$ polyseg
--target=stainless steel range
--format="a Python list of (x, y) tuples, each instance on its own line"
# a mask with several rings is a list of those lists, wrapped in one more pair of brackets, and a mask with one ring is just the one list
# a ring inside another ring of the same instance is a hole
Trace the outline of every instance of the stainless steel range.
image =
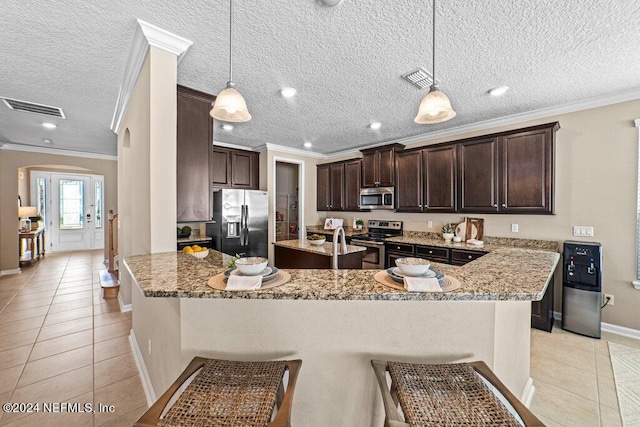
[(403, 232), (403, 225), (402, 221), (368, 220), (368, 234), (354, 236), (351, 240), (351, 244), (368, 248), (363, 257), (363, 269), (384, 269), (385, 261), (384, 239), (391, 237), (402, 236)]

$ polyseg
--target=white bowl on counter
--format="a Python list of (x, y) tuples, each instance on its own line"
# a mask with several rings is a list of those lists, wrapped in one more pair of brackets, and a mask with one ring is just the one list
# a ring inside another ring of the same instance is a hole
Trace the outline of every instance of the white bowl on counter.
[(429, 270), (430, 264), (429, 260), (418, 258), (409, 257), (405, 258), (400, 258), (395, 261), (396, 265), (404, 275), (409, 276), (420, 276), (424, 274)]
[(209, 250), (205, 250), (205, 251), (196, 252), (192, 252), (191, 255), (195, 256), (197, 258), (202, 259), (206, 258), (209, 253)]
[(268, 263), (268, 259), (261, 257), (243, 257), (245, 258), (240, 258), (235, 261), (235, 266), (243, 275), (253, 276), (261, 274), (266, 267)]
[(310, 244), (315, 246), (319, 246), (323, 245), (326, 241), (326, 238), (322, 239), (316, 240), (307, 239), (307, 240)]

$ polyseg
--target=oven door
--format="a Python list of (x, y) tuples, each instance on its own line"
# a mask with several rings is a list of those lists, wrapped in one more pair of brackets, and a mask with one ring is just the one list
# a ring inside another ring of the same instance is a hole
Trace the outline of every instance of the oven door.
[(351, 244), (358, 246), (365, 247), (366, 251), (363, 256), (362, 267), (364, 269), (375, 269), (377, 270), (384, 269), (384, 243), (379, 243), (367, 241), (361, 241), (356, 239), (352, 239)]

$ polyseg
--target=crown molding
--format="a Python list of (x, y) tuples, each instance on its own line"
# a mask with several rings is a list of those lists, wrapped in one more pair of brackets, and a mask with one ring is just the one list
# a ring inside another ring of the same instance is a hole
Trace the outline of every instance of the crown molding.
[(216, 141), (214, 139), (213, 144), (215, 146), (239, 150), (250, 151), (259, 151), (250, 147), (233, 144)]
[[(416, 145), (425, 143), (430, 140), (459, 135), (471, 132), (490, 129), (538, 119), (547, 118), (559, 115), (640, 99), (640, 89), (636, 89), (619, 93), (561, 105), (516, 114), (446, 129), (439, 131), (377, 143), (356, 148), (333, 153), (326, 156), (327, 160), (349, 155), (360, 154), (360, 150), (368, 149), (395, 143), (399, 143), (411, 148)], [(640, 127), (640, 117), (635, 120), (635, 127)]]
[(256, 148), (256, 151), (266, 151), (264, 150), (275, 151), (306, 157), (322, 159), (326, 159), (328, 157), (326, 154), (318, 153), (311, 151), (293, 148), (269, 143), (267, 143), (262, 146)]
[(106, 160), (117, 161), (117, 156), (105, 154), (85, 152), (52, 148), (27, 145), (15, 144), (8, 143), (10, 144), (3, 144), (0, 149), (5, 150), (15, 151), (32, 152), (46, 154), (58, 155), (76, 157), (97, 159)]
[(120, 87), (115, 109), (110, 128), (117, 134), (119, 130), (126, 111), (139, 74), (141, 70), (149, 48), (153, 46), (174, 54), (178, 57), (177, 60), (178, 65), (194, 42), (141, 20), (137, 19), (137, 25), (125, 72), (123, 81)]

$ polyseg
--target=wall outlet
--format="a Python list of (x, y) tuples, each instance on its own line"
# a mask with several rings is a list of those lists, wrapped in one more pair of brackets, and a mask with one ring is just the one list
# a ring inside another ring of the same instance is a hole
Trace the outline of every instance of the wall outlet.
[(152, 342), (150, 336), (148, 339), (148, 354), (151, 355), (152, 353)]
[(614, 306), (614, 295), (610, 294), (604, 294), (604, 299), (603, 304), (606, 303), (606, 302), (609, 297), (609, 301), (607, 305)]
[(594, 235), (594, 227), (584, 226), (573, 226), (573, 234), (574, 236), (585, 237), (593, 237)]
[(511, 232), (515, 232), (514, 233), (519, 231), (519, 225), (517, 224), (511, 224)]
[(427, 221), (427, 227), (429, 228), (433, 228), (433, 221)]

